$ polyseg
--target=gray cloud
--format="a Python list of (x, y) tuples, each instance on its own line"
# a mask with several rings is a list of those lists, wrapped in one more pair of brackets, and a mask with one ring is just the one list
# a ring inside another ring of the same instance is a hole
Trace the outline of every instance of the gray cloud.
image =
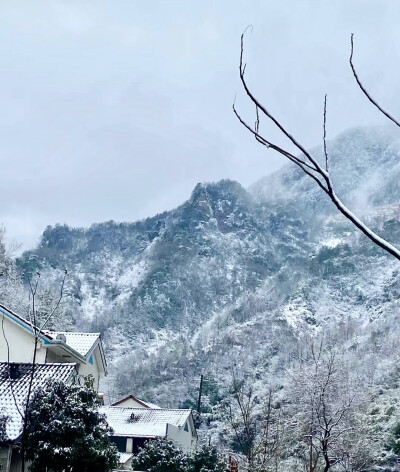
[[(252, 111), (241, 91), (237, 73), (239, 36), (248, 23), (254, 25), (254, 31), (245, 39), (249, 80), (259, 96), (308, 147), (320, 143), (323, 94), (329, 95), (329, 133), (332, 137), (347, 127), (383, 123), (382, 118), (368, 104), (355, 85), (348, 64), (350, 32), (356, 33), (356, 62), (364, 81), (379, 100), (396, 113), (400, 108), (400, 99), (396, 91), (400, 60), (400, 32), (397, 26), (400, 10), (398, 2), (377, 0), (290, 0), (285, 2), (224, 0), (195, 2), (181, 1), (37, 1), (22, 0), (18, 2), (3, 2), (0, 8), (0, 152), (2, 200), (0, 206), (0, 220), (6, 224), (10, 237), (22, 241), (26, 248), (34, 244), (45, 225), (60, 222), (79, 226), (110, 219), (133, 221), (176, 206), (188, 197), (196, 182), (232, 178), (247, 186), (260, 177), (278, 168), (283, 162), (279, 157), (263, 151), (235, 121), (230, 107), (237, 91), (237, 106), (253, 120)], [(276, 131), (269, 127), (270, 136), (279, 143), (282, 139)]]

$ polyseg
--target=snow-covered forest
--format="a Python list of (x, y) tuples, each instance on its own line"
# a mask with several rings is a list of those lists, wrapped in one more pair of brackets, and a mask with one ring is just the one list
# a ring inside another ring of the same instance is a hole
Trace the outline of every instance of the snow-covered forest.
[[(176, 209), (133, 223), (100, 222), (86, 229), (60, 225), (46, 227), (38, 246), (16, 257), (2, 239), (1, 254), (0, 300), (23, 316), (30, 304), (26, 282), (32, 274), (40, 273), (39, 316), (57, 299), (60, 281), (68, 267), (65, 296), (51, 324), (58, 329), (102, 331), (111, 372), (101, 387), (110, 401), (132, 394), (165, 407), (196, 407), (200, 378), (204, 374), (200, 434), (202, 439), (240, 457), (252, 470), (279, 471), (299, 470), (320, 471), (329, 463), (330, 471), (397, 470), (400, 455), (399, 314), (400, 273), (397, 261), (375, 246), (339, 215), (333, 205), (297, 168), (288, 166), (246, 188), (231, 180), (196, 185), (189, 199)], [(400, 244), (400, 139), (397, 131), (390, 128), (358, 128), (347, 131), (329, 143), (332, 177), (341, 199), (392, 244)], [(314, 152), (323, 161), (322, 148)]]

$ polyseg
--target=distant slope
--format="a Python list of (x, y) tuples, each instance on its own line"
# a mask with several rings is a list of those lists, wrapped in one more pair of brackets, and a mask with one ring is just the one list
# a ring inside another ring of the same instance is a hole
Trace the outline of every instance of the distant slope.
[[(54, 277), (55, 271), (69, 267), (68, 304), (76, 325), (104, 331), (111, 365), (109, 382), (103, 386), (111, 398), (133, 393), (166, 406), (189, 405), (195, 400), (199, 372), (207, 372), (211, 380), (205, 395), (205, 405), (217, 405), (233, 365), (263, 376), (274, 375), (282, 369), (283, 359), (304, 333), (318, 332), (324, 326), (340, 326), (351, 331), (381, 318), (397, 324), (400, 281), (398, 264), (372, 245), (339, 215), (324, 194), (293, 166), (287, 166), (278, 172), (260, 180), (247, 191), (237, 183), (227, 180), (211, 184), (198, 184), (187, 202), (176, 209), (136, 223), (100, 223), (84, 229), (55, 226), (46, 229), (37, 248), (24, 254), (17, 262), (26, 274), (39, 268), (43, 276)], [(329, 143), (333, 178), (341, 198), (393, 243), (400, 244), (400, 142), (398, 134), (385, 128), (350, 130)]]

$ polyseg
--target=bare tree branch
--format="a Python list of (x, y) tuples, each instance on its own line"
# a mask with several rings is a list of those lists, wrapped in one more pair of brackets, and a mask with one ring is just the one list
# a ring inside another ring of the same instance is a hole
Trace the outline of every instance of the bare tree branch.
[[(329, 197), (332, 202), (341, 213), (355, 226), (376, 245), (400, 261), (400, 250), (384, 239), (377, 234), (366, 225), (349, 209), (344, 204), (336, 194), (330, 177), (329, 168), (329, 161), (325, 156), (325, 167), (328, 162), (328, 168), (324, 169), (312, 155), (292, 136), (276, 117), (269, 112), (257, 99), (251, 91), (247, 84), (245, 77), (246, 64), (243, 63), (244, 45), (244, 32), (241, 37), (241, 44), (239, 70), (241, 82), (247, 95), (256, 107), (256, 115), (255, 130), (243, 120), (233, 104), (234, 113), (243, 126), (254, 135), (257, 141), (266, 147), (274, 150), (283, 155), (292, 162), (299, 166), (303, 172), (313, 179), (317, 184)], [(266, 117), (273, 122), (276, 126), (305, 157), (305, 160), (300, 159), (288, 151), (274, 144), (259, 134), (260, 119), (259, 114), (259, 110)], [(326, 106), (325, 104), (324, 128), (326, 127)]]
[(44, 329), (58, 308), (63, 297), (63, 292), (66, 278), (68, 273), (66, 269), (65, 268), (64, 275), (60, 289), (59, 297), (54, 307), (49, 314), (40, 327), (40, 331)]
[(327, 96), (325, 93), (324, 106), (324, 113), (323, 132), (324, 154), (325, 154), (325, 169), (328, 174), (329, 172), (329, 159), (327, 149), (326, 134), (327, 136), (326, 129), (327, 109)]
[(354, 34), (351, 34), (351, 53), (349, 61), (353, 74), (358, 85), (364, 94), (373, 105), (390, 120), (394, 123), (400, 128), (400, 122), (395, 118), (388, 112), (383, 109), (372, 97), (366, 89), (362, 83), (359, 78), (353, 62), (354, 44)]
[(68, 273), (65, 268), (59, 296), (54, 307), (44, 321), (40, 328), (37, 327), (36, 312), (36, 296), (40, 278), (40, 274), (38, 271), (36, 281), (33, 285), (30, 279), (28, 281), (32, 298), (32, 309), (30, 315), (30, 323), (33, 331), (34, 339), (34, 348), (31, 371), (29, 380), (27, 398), (26, 398), (23, 426), (21, 445), (21, 460), (22, 472), (25, 472), (25, 443), (30, 403), (30, 399), (32, 392), (34, 378), (36, 367), (36, 361), (39, 338), (39, 334), (40, 334), (59, 306), (62, 298), (65, 281)]
[(258, 142), (268, 148), (270, 148), (283, 155), (291, 161), (297, 165), (308, 175), (314, 180), (323, 191), (327, 193), (327, 191), (324, 185), (310, 170), (315, 171), (316, 169), (304, 161), (278, 146), (267, 140), (257, 132), (250, 127), (241, 117), (233, 105), (233, 110), (235, 114), (239, 120), (255, 137)]

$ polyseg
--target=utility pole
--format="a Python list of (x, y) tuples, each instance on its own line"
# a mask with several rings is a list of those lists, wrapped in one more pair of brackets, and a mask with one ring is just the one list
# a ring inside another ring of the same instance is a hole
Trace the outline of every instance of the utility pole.
[(203, 374), (201, 374), (200, 382), (199, 393), (198, 399), (197, 410), (198, 415), (200, 415), (201, 411), (201, 400), (203, 384)]
[(201, 400), (203, 385), (203, 374), (201, 374), (199, 390), (198, 402), (197, 404), (196, 423), (196, 429), (200, 426), (201, 422), (200, 418), (201, 410)]

